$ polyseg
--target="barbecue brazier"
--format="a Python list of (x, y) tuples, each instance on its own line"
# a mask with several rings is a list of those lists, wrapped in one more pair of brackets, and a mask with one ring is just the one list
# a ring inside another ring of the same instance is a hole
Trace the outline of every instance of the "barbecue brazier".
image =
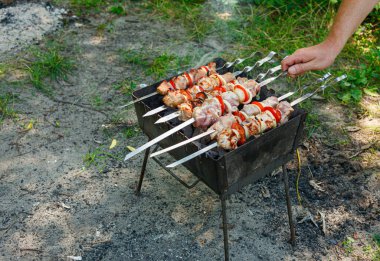
[[(268, 131), (258, 137), (249, 140), (243, 145), (234, 150), (227, 152), (217, 149), (202, 155), (183, 164), (189, 171), (197, 177), (197, 181), (190, 185), (187, 184), (157, 160), (156, 161), (174, 177), (188, 188), (195, 186), (200, 179), (221, 198), (222, 210), (225, 256), (225, 260), (229, 260), (228, 238), (226, 208), (226, 199), (228, 195), (238, 191), (244, 186), (254, 182), (282, 165), (291, 234), (291, 242), (295, 244), (295, 232), (292, 218), (287, 175), (284, 164), (293, 158), (294, 152), (301, 140), (306, 116), (306, 112), (296, 107), (288, 122), (278, 127)], [(161, 124), (154, 124), (159, 118), (174, 111), (171, 109), (149, 117), (141, 117), (148, 111), (162, 105), (162, 96), (157, 95), (135, 103), (135, 108), (139, 125), (143, 132), (151, 139), (156, 137), (169, 130), (180, 123), (177, 119)], [(187, 139), (198, 133), (191, 125), (159, 142), (160, 147), (165, 148)], [(205, 140), (190, 143), (180, 148), (168, 152), (177, 160), (197, 151), (206, 146)], [(160, 82), (133, 92), (133, 100), (155, 91)], [(147, 148), (136, 193), (140, 192), (150, 151)], [(263, 87), (260, 93), (260, 101), (275, 93)], [(225, 61), (219, 58), (215, 60), (217, 67), (222, 67)], [(224, 73), (228, 70), (223, 69), (218, 73)]]

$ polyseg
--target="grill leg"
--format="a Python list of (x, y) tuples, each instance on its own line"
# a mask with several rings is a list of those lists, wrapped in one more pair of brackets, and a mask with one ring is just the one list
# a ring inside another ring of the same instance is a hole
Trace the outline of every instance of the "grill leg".
[(291, 240), (290, 240), (293, 247), (295, 246), (295, 228), (292, 215), (291, 200), (290, 201), (289, 189), (288, 176), (287, 171), (285, 165), (282, 165), (283, 177), (285, 189), (286, 199), (287, 203), (287, 207), (289, 222), (291, 238)]
[(144, 158), (142, 167), (138, 184), (136, 188), (135, 193), (137, 196), (140, 193), (143, 181), (146, 168), (146, 167), (150, 152), (150, 148), (146, 149)]
[(222, 215), (223, 232), (224, 240), (224, 245), (225, 261), (229, 261), (229, 252), (228, 233), (228, 227), (226, 209), (226, 198), (223, 194), (221, 197)]

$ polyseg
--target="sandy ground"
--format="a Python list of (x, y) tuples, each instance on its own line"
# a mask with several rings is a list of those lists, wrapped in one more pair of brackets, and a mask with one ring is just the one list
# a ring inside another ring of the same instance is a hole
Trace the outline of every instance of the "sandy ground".
[[(215, 52), (220, 48), (211, 41), (201, 45), (186, 39), (184, 34), (173, 34), (183, 29), (138, 14), (114, 19), (114, 30), (100, 35), (96, 32), (97, 26), (104, 21), (102, 17), (92, 18), (87, 23), (71, 24), (53, 37), (64, 38), (76, 60), (76, 69), (66, 82), (54, 82), (55, 98), (49, 98), (29, 86), (11, 87), (5, 83), (3, 90), (18, 93), (20, 102), (15, 105), (20, 117), (18, 121), (7, 120), (0, 130), (0, 260), (70, 260), (66, 256), (80, 256), (85, 260), (223, 260), (223, 239), (221, 227), (221, 209), (218, 197), (202, 183), (188, 191), (152, 161), (148, 162), (146, 177), (140, 197), (133, 195), (144, 155), (140, 155), (126, 163), (109, 160), (102, 174), (95, 168), (84, 168), (83, 157), (91, 148), (111, 144), (111, 138), (104, 134), (104, 129), (117, 112), (116, 105), (122, 105), (124, 99), (111, 86), (127, 78), (137, 77), (135, 68), (120, 61), (117, 50), (148, 46), (156, 50), (170, 50), (176, 53), (202, 55)], [(379, 134), (364, 126), (373, 126), (379, 122), (372, 118), (350, 119), (341, 107), (335, 108), (339, 112), (337, 117), (330, 117), (335, 105), (325, 106), (325, 102), (315, 101), (325, 121), (338, 129), (354, 123), (361, 127), (357, 132), (349, 133), (355, 144), (345, 150), (338, 146), (327, 142), (329, 133), (315, 135), (301, 146), (302, 168), (300, 188), (304, 209), (294, 206), (298, 222), (310, 212), (317, 225), (308, 220), (297, 224), (297, 246), (293, 249), (287, 241), (289, 237), (286, 207), (281, 173), (277, 172), (231, 196), (228, 201), (231, 260), (333, 260), (346, 258), (341, 243), (346, 237), (356, 235), (356, 241), (366, 243), (371, 234), (380, 232), (379, 192), (380, 186), (378, 151), (370, 152), (363, 145), (373, 143)], [(137, 147), (148, 140), (143, 134), (126, 140), (115, 134), (120, 143), (116, 149), (123, 153), (126, 145)], [(295, 189), (296, 166), (293, 162), (288, 165), (293, 206), (297, 205)], [(132, 125), (136, 123), (133, 107), (121, 115)], [(95, 107), (90, 101), (96, 93), (108, 103)], [(33, 130), (24, 131), (24, 126), (31, 118), (36, 120)], [(190, 181), (194, 179), (180, 167), (177, 171)], [(326, 218), (326, 236), (322, 230), (321, 212)], [(354, 161), (348, 157), (358, 152), (361, 159)], [(14, 81), (15, 75), (8, 75), (2, 82)], [(162, 161), (173, 162), (169, 157), (163, 157)], [(59, 128), (51, 123), (60, 120)]]

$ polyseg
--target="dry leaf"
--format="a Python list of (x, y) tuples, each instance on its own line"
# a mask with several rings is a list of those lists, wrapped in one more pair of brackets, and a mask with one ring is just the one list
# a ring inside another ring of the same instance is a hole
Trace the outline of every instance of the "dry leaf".
[(82, 258), (81, 256), (67, 256), (67, 259), (79, 261), (83, 259)]
[(26, 131), (28, 131), (32, 129), (33, 127), (33, 121), (31, 120), (25, 128)]
[(136, 150), (134, 147), (128, 146), (126, 147), (132, 152)]
[(109, 148), (109, 149), (113, 149), (117, 144), (117, 140), (115, 139), (113, 139)]

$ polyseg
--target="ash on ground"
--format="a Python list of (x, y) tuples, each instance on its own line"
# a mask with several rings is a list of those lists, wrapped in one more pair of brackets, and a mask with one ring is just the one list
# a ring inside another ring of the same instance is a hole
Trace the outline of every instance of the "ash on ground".
[(4, 57), (16, 52), (29, 45), (37, 42), (42, 39), (43, 36), (48, 33), (56, 30), (61, 27), (62, 15), (67, 12), (63, 9), (57, 9), (47, 4), (27, 3), (0, 9), (0, 57)]

